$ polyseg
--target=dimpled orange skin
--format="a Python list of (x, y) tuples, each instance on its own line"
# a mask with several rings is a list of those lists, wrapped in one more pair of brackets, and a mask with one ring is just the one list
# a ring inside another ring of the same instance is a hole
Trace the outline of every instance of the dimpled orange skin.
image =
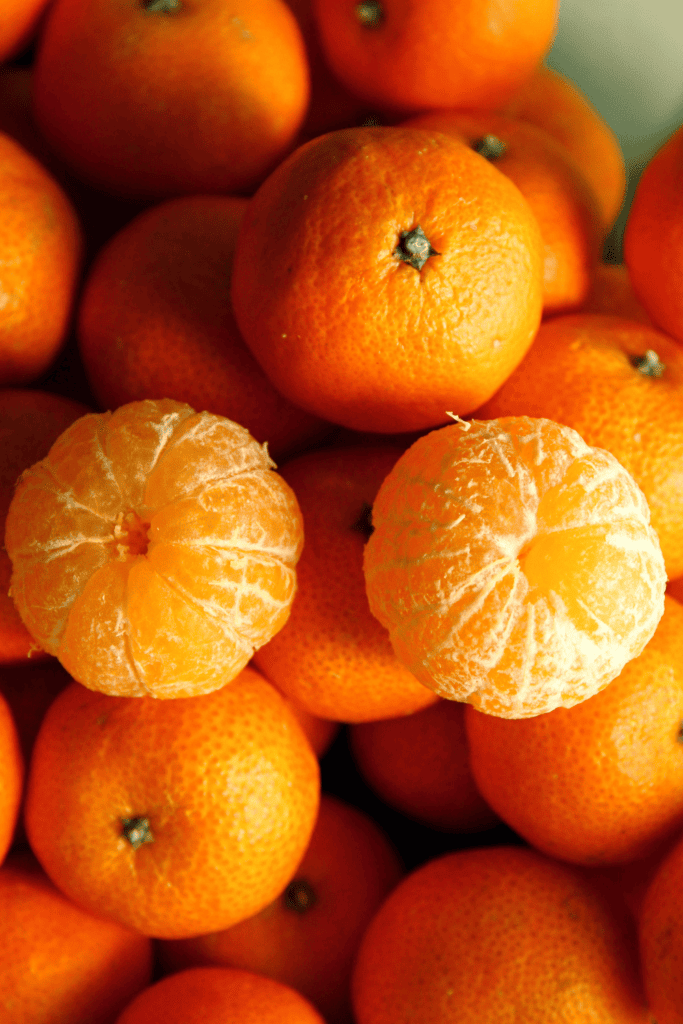
[[(448, 410), (463, 414), (483, 403), (503, 382), (527, 350), (539, 325), (542, 301), (542, 243), (538, 226), (525, 200), (508, 179), (462, 143), (443, 134), (396, 127), (364, 127), (328, 133), (301, 146), (274, 171), (251, 200), (238, 237), (232, 281), (232, 302), (243, 337), (277, 388), (296, 404), (345, 427), (388, 433), (420, 429), (446, 422)], [(436, 252), (418, 270), (399, 256), (402, 234), (420, 227)]]
[[(450, 107), (472, 107), (490, 109), (506, 101), (526, 81), (551, 44), (556, 26), (558, 0), (508, 0), (504, 3), (488, 0), (427, 0), (383, 0), (378, 4), (361, 5), (342, 0), (313, 0), (324, 51), (335, 74), (354, 93), (375, 104), (408, 111)], [(378, 8), (378, 24), (365, 24), (359, 13), (360, 7)]]
[(651, 159), (640, 177), (630, 209), (624, 232), (624, 258), (635, 293), (656, 325), (683, 342), (683, 291), (681, 287), (681, 276), (683, 272), (683, 126), (680, 126)]
[[(35, 744), (27, 788), (25, 823), (30, 845), (52, 880), (67, 896), (86, 909), (158, 938), (182, 938), (226, 928), (256, 913), (275, 898), (290, 880), (308, 845), (318, 811), (320, 784), (318, 762), (295, 716), (279, 693), (258, 673), (247, 667), (231, 684), (199, 698), (160, 702), (151, 698), (116, 698), (90, 691), (74, 683), (59, 695), (48, 710)], [(123, 833), (123, 819), (147, 818), (153, 839), (135, 848)]]
[(294, 990), (271, 979), (246, 971), (217, 967), (198, 967), (182, 971), (156, 982), (131, 1002), (117, 1019), (115, 1024), (326, 1024), (322, 1017), (306, 999)]
[(304, 117), (309, 93), (309, 75), (303, 40), (292, 13), (282, 0), (181, 0), (177, 4), (113, 3), (108, 0), (58, 0), (50, 7), (34, 63), (33, 110), (42, 135), (79, 178), (114, 195), (153, 200), (182, 194), (217, 193), (252, 190), (289, 149)]
[(491, 134), (505, 145), (505, 153), (490, 158), (493, 165), (516, 185), (529, 204), (539, 224), (544, 246), (543, 275), (543, 316), (579, 307), (587, 295), (599, 254), (600, 225), (597, 206), (591, 190), (563, 147), (551, 136), (531, 124), (498, 114), (449, 111), (435, 111), (413, 118), (404, 125), (441, 131), (455, 135), (471, 146)]
[(519, 416), (457, 423), (422, 436), (401, 457), (383, 483), (373, 506), (374, 531), (365, 547), (364, 569), (370, 608), (388, 630), (396, 654), (421, 681), (443, 697), (469, 702), (484, 712), (507, 718), (525, 718), (578, 703), (605, 687), (649, 641), (663, 612), (666, 577), (663, 559), (644, 496), (633, 479), (609, 452), (588, 446), (575, 431), (549, 420)]
[(640, 987), (634, 937), (627, 921), (619, 919), (577, 868), (558, 863), (528, 848), (502, 846), (458, 851), (430, 861), (398, 884), (372, 921), (361, 944), (351, 985), (357, 1024), (478, 1024), (503, 1024), (521, 1020), (533, 1024), (647, 1024), (647, 1011)]
[(556, 138), (567, 150), (593, 191), (601, 213), (604, 234), (609, 231), (622, 205), (626, 187), (626, 175), (624, 159), (617, 136), (574, 82), (554, 69), (541, 65), (504, 108), (504, 113), (538, 126)]
[(645, 987), (652, 1013), (658, 1024), (680, 1024), (683, 1019), (683, 836), (661, 863), (645, 894), (641, 911), (639, 928), (641, 964)]
[(297, 567), (297, 594), (288, 620), (281, 631), (255, 653), (254, 664), (287, 695), (309, 709), (311, 713), (343, 722), (359, 722), (405, 715), (437, 702), (436, 696), (416, 679), (395, 656), (386, 631), (369, 610), (362, 569), (363, 550), (367, 537), (362, 513), (371, 506), (381, 483), (401, 453), (399, 446), (369, 440), (367, 444), (307, 453), (281, 465), (280, 472), (295, 493), (304, 519), (305, 545)]
[(60, 893), (25, 851), (12, 852), (0, 869), (0, 917), (2, 924), (0, 943), (0, 1024), (95, 1024), (111, 1024), (114, 1015), (151, 981), (152, 951), (150, 940), (136, 932), (82, 910)]
[(230, 273), (238, 227), (249, 201), (238, 196), (185, 196), (155, 205), (133, 219), (101, 249), (87, 276), (79, 305), (77, 326), (79, 349), (94, 394), (103, 409), (112, 409), (131, 400), (172, 397), (199, 409), (229, 417), (248, 429), (259, 442), (267, 442), (273, 458), (312, 439), (325, 431), (325, 424), (287, 402), (272, 386), (240, 336), (231, 309), (229, 297)]
[[(654, 327), (619, 317), (575, 314), (546, 321), (542, 326), (523, 361), (493, 397), (476, 412), (482, 418), (524, 415), (549, 418), (574, 428), (588, 444), (608, 449), (637, 481), (649, 504), (652, 527), (657, 531), (669, 578), (683, 575), (683, 489), (680, 484), (683, 461), (683, 352), (676, 342)], [(664, 368), (660, 376), (641, 371), (633, 363), (650, 351), (655, 352)]]
[(579, 705), (516, 723), (481, 714), (469, 706), (465, 711), (472, 772), (482, 794), (503, 819), (536, 848), (550, 856), (585, 865), (626, 863), (649, 856), (683, 827), (683, 607), (671, 597), (665, 597), (665, 610), (654, 635), (639, 656), (626, 664), (620, 675), (599, 693)]
[(10, 137), (0, 133), (0, 250), (3, 254), (2, 275), (0, 283), (0, 387), (28, 384), (46, 370), (56, 355), (66, 336), (80, 272), (83, 244), (80, 225), (70, 200), (48, 171), (32, 156)]

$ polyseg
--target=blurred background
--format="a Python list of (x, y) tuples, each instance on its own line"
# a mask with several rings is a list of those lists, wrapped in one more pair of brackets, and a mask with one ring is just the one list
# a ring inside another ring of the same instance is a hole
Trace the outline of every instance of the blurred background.
[(612, 262), (621, 261), (621, 242), (628, 206), (643, 167), (663, 142), (683, 121), (683, 0), (561, 0), (557, 35), (547, 61), (550, 66), (573, 79), (586, 94), (619, 138), (625, 157), (629, 183), (625, 204), (607, 243), (605, 257)]

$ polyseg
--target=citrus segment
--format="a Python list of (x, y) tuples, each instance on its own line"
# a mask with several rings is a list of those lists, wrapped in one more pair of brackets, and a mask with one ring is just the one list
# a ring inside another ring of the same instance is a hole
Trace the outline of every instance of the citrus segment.
[(560, 706), (569, 707), (601, 690), (650, 639), (662, 614), (666, 575), (658, 540), (649, 523), (647, 502), (633, 479), (608, 452), (589, 447), (575, 431), (548, 420), (514, 417), (499, 420), (462, 422), (422, 437), (400, 458), (380, 489), (373, 510), (374, 531), (365, 549), (365, 575), (371, 610), (388, 630), (397, 655), (423, 683), (444, 697), (468, 701), (484, 712), (512, 718), (530, 717)]
[(221, 417), (195, 411), (182, 403), (166, 400), (131, 403), (113, 412), (83, 417), (59, 438), (47, 457), (22, 475), (7, 517), (6, 546), (13, 564), (12, 594), (28, 630), (48, 652), (57, 656), (76, 679), (91, 688), (118, 695), (186, 696), (210, 691), (235, 677), (256, 649), (284, 625), (295, 590), (295, 567), (302, 545), (300, 513), (292, 491), (276, 473), (266, 450), (242, 427)]

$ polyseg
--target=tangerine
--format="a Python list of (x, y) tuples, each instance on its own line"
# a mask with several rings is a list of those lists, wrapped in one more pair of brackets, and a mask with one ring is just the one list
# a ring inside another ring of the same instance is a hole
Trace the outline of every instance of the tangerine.
[(438, 132), (392, 126), (356, 128), (327, 133), (299, 147), (266, 180), (250, 202), (238, 235), (232, 282), (233, 307), (243, 337), (278, 390), (297, 405), (342, 426), (385, 433), (423, 429), (445, 422), (449, 408), (462, 415), (478, 407), (499, 387), (529, 348), (540, 321), (542, 298), (542, 244), (537, 222), (516, 186), (462, 142)]
[(644, 983), (651, 1011), (656, 1017), (658, 1024), (679, 1024), (683, 1018), (683, 835), (661, 863), (644, 896), (639, 925), (640, 953)]
[(32, 849), (55, 884), (80, 907), (155, 937), (180, 938), (221, 930), (260, 911), (287, 886), (306, 850), (318, 812), (320, 776), (317, 760), (297, 720), (282, 696), (258, 673), (247, 666), (231, 684), (209, 694), (172, 701), (108, 696), (72, 683), (50, 704), (35, 742), (27, 786), (24, 826)]

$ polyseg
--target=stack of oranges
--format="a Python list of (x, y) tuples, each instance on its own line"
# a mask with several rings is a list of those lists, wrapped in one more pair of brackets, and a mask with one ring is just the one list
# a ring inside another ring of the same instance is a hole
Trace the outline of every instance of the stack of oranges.
[(506, 1024), (510, 1021), (683, 1024), (683, 127), (653, 158), (642, 178), (626, 227), (624, 266), (602, 264), (602, 247), (624, 199), (625, 167), (614, 135), (574, 84), (542, 64), (556, 31), (557, 0), (104, 0), (5, 0), (0, 17), (0, 732), (0, 1024)]

